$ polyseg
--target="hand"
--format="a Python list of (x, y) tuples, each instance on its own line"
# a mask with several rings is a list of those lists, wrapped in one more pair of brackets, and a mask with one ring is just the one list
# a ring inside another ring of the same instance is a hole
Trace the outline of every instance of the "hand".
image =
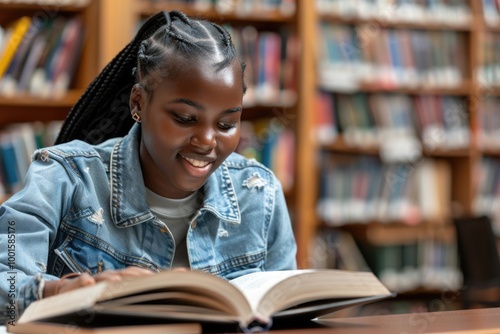
[[(132, 266), (117, 270), (107, 270), (92, 276), (88, 273), (84, 273), (74, 278), (70, 278), (60, 281), (46, 281), (44, 288), (44, 298), (57, 294), (77, 289), (81, 287), (92, 285), (102, 281), (118, 282), (124, 279), (154, 274), (153, 271), (146, 269)], [(56, 292), (57, 285), (58, 287)]]

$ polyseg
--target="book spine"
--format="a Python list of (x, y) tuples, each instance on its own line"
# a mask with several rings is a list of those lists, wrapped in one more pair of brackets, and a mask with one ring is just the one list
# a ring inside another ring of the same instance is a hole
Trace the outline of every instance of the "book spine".
[(2, 78), (9, 65), (13, 58), (17, 49), (24, 37), (29, 28), (32, 19), (24, 15), (15, 22), (13, 27), (12, 34), (7, 42), (6, 46), (0, 58), (0, 78)]

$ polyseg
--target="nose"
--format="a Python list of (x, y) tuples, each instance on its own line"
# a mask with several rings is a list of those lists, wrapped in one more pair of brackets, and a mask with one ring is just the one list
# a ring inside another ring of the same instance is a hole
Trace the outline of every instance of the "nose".
[(198, 148), (203, 151), (210, 151), (215, 148), (217, 144), (216, 139), (216, 134), (214, 130), (212, 129), (198, 129), (192, 136), (190, 142), (192, 145)]

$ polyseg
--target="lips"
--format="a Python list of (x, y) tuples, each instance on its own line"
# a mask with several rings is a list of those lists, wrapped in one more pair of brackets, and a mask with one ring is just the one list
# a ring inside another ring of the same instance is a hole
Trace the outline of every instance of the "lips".
[(204, 179), (210, 174), (214, 160), (212, 158), (210, 161), (197, 159), (188, 157), (181, 155), (181, 160), (185, 170), (191, 177)]
[(199, 168), (203, 168), (209, 165), (212, 162), (206, 161), (198, 160), (182, 156), (183, 158), (184, 159), (189, 162), (189, 163), (195, 167)]

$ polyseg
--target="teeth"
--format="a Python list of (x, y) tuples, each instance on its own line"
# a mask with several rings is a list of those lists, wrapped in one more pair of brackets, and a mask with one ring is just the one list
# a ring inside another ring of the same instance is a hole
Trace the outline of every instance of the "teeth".
[(182, 157), (186, 160), (191, 164), (194, 166), (199, 168), (207, 166), (211, 162), (202, 161), (189, 158), (185, 157)]

